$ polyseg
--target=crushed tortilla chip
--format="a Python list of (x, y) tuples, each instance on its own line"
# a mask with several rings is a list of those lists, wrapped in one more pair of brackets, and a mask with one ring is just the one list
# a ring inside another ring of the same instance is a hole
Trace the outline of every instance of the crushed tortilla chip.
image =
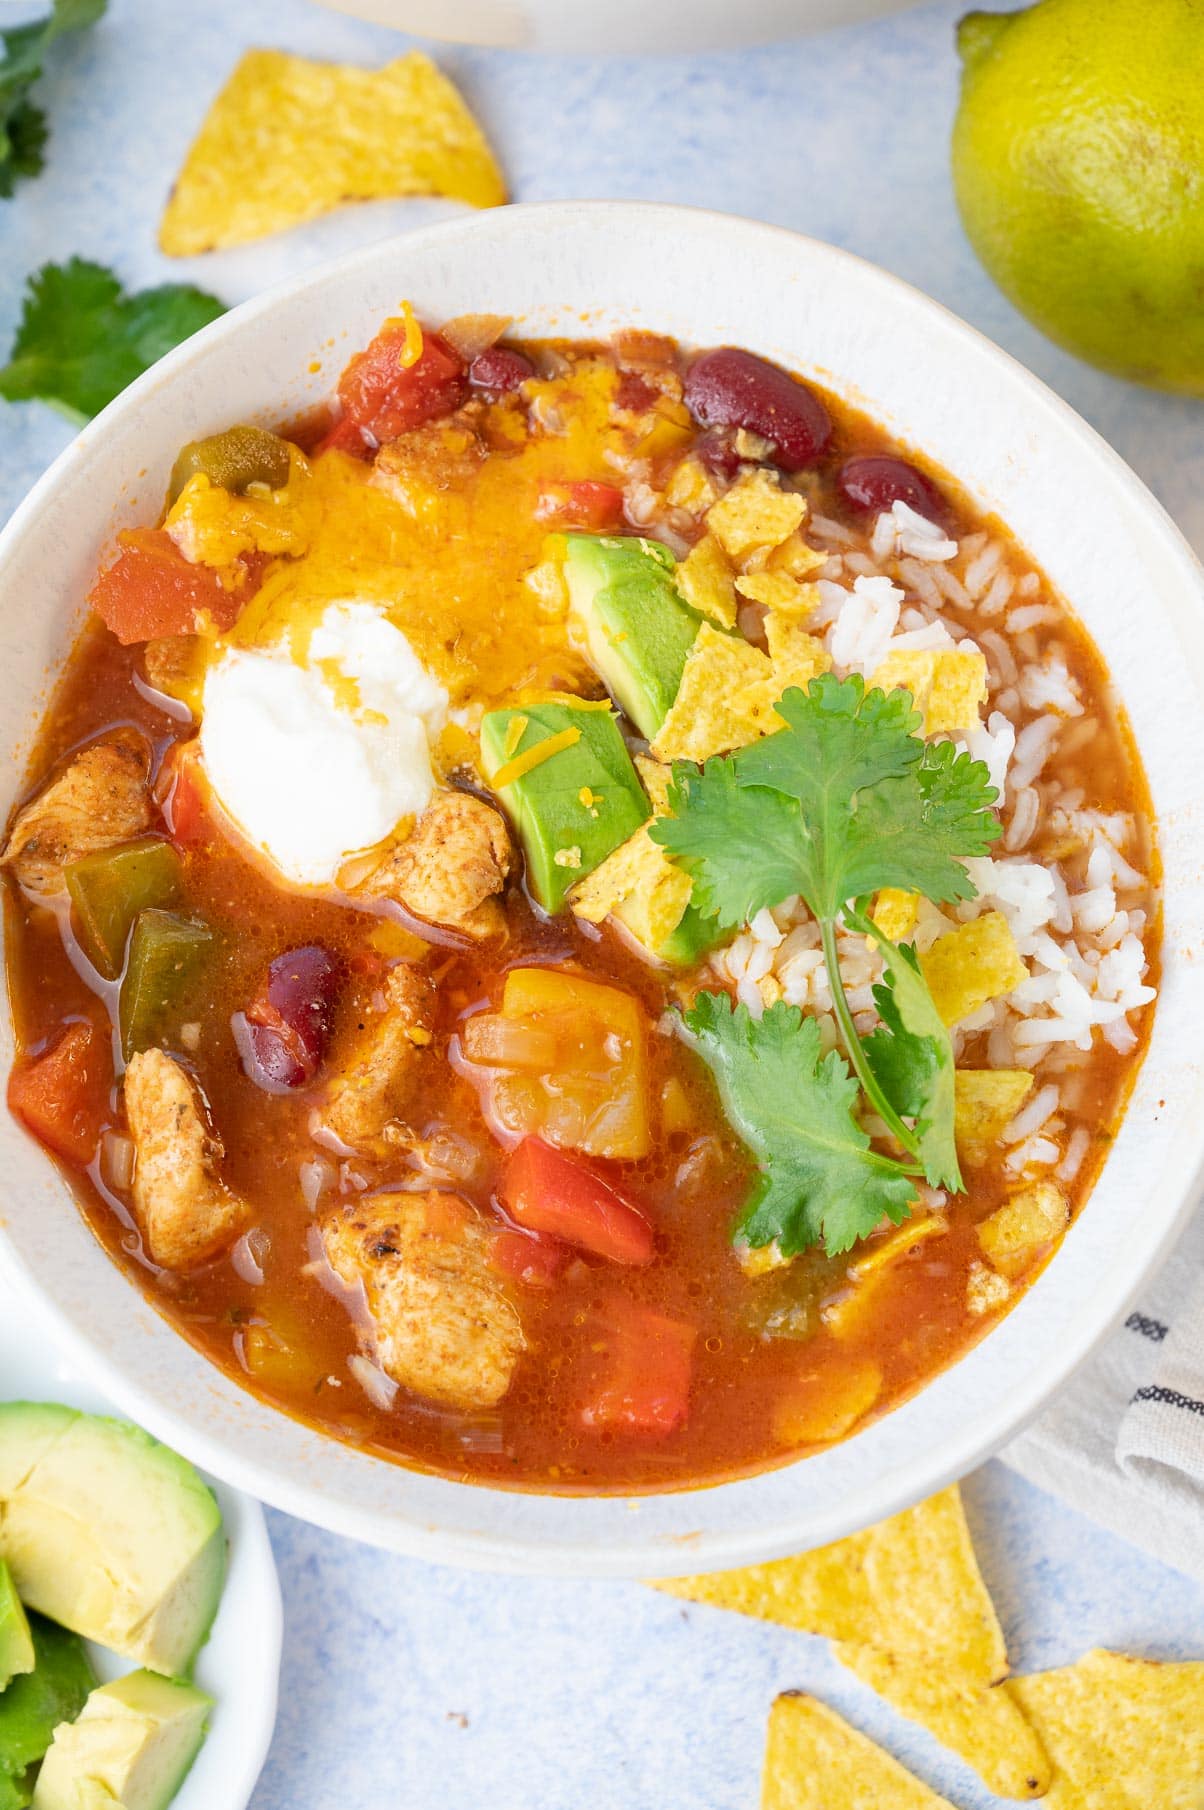
[(803, 583), (786, 572), (764, 570), (739, 576), (735, 581), (735, 588), (742, 596), (762, 605), (769, 611), (793, 618), (808, 618), (818, 605), (820, 598), (816, 585)]
[(799, 527), (806, 513), (806, 500), (797, 493), (783, 490), (776, 476), (762, 467), (741, 474), (728, 492), (707, 511), (706, 525), (730, 559), (738, 562), (757, 550), (778, 546)]
[(785, 573), (799, 580), (804, 579), (827, 563), (829, 555), (826, 551), (812, 547), (798, 530), (774, 547), (751, 556), (744, 566), (747, 572), (764, 570), (773, 573)]
[(891, 652), (873, 674), (869, 684), (887, 692), (900, 687), (910, 692), (923, 718), (923, 734), (929, 736), (966, 730), (978, 725), (981, 706), (988, 696), (985, 655), (972, 649), (947, 648), (939, 649), (904, 649)]
[(199, 472), (190, 478), (166, 517), (163, 525), (187, 560), (222, 570), (248, 552), (299, 557), (307, 551), (315, 525), (314, 511), (308, 506), (307, 468), (297, 455), (287, 485), (273, 492), (259, 486), (249, 494), (234, 494)]
[(771, 664), (763, 652), (735, 636), (725, 634), (704, 621), (686, 660), (677, 696), (651, 744), (653, 754), (661, 760), (685, 759), (698, 762), (754, 741), (772, 726), (773, 681)]
[(682, 460), (673, 472), (665, 488), (665, 500), (672, 507), (700, 513), (716, 501), (718, 493), (712, 478), (700, 460), (692, 456)]
[(831, 669), (832, 661), (821, 640), (807, 632), (800, 623), (774, 611), (766, 619), (765, 627), (769, 656), (772, 663), (775, 699), (794, 686), (805, 690), (816, 676)]
[(736, 623), (737, 605), (732, 573), (721, 547), (711, 534), (703, 536), (675, 568), (674, 575), (678, 589), (685, 601), (705, 616), (709, 616), (728, 629)]
[(647, 755), (636, 754), (635, 763), (645, 789), (652, 804), (654, 817), (669, 814), (669, 795), (673, 782), (672, 768)]
[(1061, 1190), (1052, 1182), (1043, 1180), (1028, 1185), (1013, 1195), (975, 1228), (984, 1255), (995, 1269), (1008, 1278), (1014, 1279), (1030, 1267), (1036, 1256), (1062, 1232), (1069, 1220), (1069, 1205)]
[(673, 864), (665, 852), (649, 835), (645, 825), (626, 840), (575, 887), (570, 903), (576, 916), (590, 923), (599, 924), (609, 915), (617, 919), (643, 947), (655, 954), (677, 927), (689, 903), (693, 884), (689, 875)]
[(1008, 1667), (1003, 1635), (973, 1551), (959, 1491), (955, 1485), (872, 1528), (801, 1556), (732, 1571), (660, 1581), (654, 1587), (681, 1597), (733, 1610), (839, 1640), (872, 1646), (942, 1666), (965, 1682), (985, 1686), (1007, 1675)]
[(919, 894), (898, 888), (886, 887), (878, 890), (870, 914), (871, 920), (887, 939), (896, 943), (902, 942), (914, 930), (918, 914)]
[(376, 70), (314, 61), (273, 50), (248, 50), (212, 104), (180, 172), (160, 224), (159, 246), (168, 256), (183, 257), (251, 241), (300, 225), (347, 201), (438, 194), (480, 207), (501, 205), (507, 198), (503, 180), (486, 140), (455, 87), (425, 55), (415, 51)]
[(917, 1722), (976, 1771), (991, 1792), (1008, 1799), (1030, 1799), (1042, 1796), (1049, 1789), (1051, 1770), (1047, 1755), (1007, 1682), (985, 1687), (970, 1686), (941, 1670), (867, 1647), (837, 1643), (834, 1655), (905, 1718)]
[(1046, 1810), (1154, 1810), (1199, 1810), (1204, 1800), (1204, 1662), (1153, 1662), (1095, 1649), (1070, 1666), (1013, 1680), (1010, 1686), (1048, 1751), (1054, 1770)]
[(952, 1806), (899, 1764), (895, 1759), (821, 1702), (801, 1693), (786, 1693), (776, 1698), (770, 1713), (762, 1779), (761, 1810), (952, 1810)]
[(1005, 995), (1027, 977), (1028, 971), (1020, 955), (1006, 918), (998, 911), (990, 911), (944, 934), (918, 959), (940, 1017), (947, 1026), (954, 1025), (991, 1000)]
[(1030, 1071), (1021, 1069), (956, 1070), (955, 1079), (955, 1139), (959, 1154), (968, 1162), (978, 1164), (988, 1161), (1001, 1136), (1032, 1090), (1035, 1079)]

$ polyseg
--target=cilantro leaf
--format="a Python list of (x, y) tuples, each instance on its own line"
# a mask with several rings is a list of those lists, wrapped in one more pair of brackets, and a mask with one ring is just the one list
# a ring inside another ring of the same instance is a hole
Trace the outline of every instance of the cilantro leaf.
[(829, 1254), (840, 1254), (874, 1229), (884, 1215), (897, 1224), (907, 1217), (915, 1195), (915, 1183), (903, 1166), (875, 1153), (853, 1114), (860, 1089), (837, 1051), (822, 1055), (818, 1023), (779, 1001), (756, 1021), (742, 1004), (734, 1008), (727, 995), (702, 992), (684, 1018), (690, 1042), (711, 1068), (730, 1122), (757, 1159), (760, 1175), (735, 1231), (756, 1248), (776, 1241), (784, 1255), (794, 1254), (822, 1240)]
[(721, 930), (744, 923), (764, 906), (776, 904), (800, 891), (808, 875), (798, 805), (778, 792), (742, 789), (733, 759), (710, 760), (700, 774), (682, 763), (675, 770), (669, 811), (649, 824), (649, 832), (695, 880), (690, 902), (706, 917), (717, 916)]
[(937, 1010), (912, 946), (897, 946), (876, 932), (873, 923), (850, 911), (850, 924), (875, 939), (885, 964), (884, 980), (873, 988), (881, 1023), (863, 1042), (864, 1053), (879, 1085), (898, 1115), (914, 1120), (919, 1156), (929, 1185), (960, 1190), (963, 1186), (954, 1137), (955, 1113), (954, 1057), (949, 1032)]
[(36, 175), (43, 168), (43, 152), (47, 134), (45, 115), (28, 99), (28, 90), (41, 74), (45, 55), (55, 39), (67, 32), (83, 29), (95, 23), (105, 11), (107, 0), (54, 0), (53, 11), (45, 18), (0, 33), (0, 188), (0, 197), (11, 197), (17, 178)]
[(65, 265), (48, 264), (31, 277), (10, 361), (0, 372), (0, 395), (9, 401), (44, 400), (78, 424), (84, 423), (169, 349), (225, 312), (222, 302), (192, 285), (168, 284), (132, 295), (125, 294), (117, 277), (104, 266), (74, 257)]

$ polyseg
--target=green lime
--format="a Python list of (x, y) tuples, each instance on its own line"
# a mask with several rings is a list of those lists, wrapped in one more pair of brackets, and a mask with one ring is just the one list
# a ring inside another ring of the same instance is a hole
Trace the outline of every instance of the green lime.
[(1021, 12), (968, 14), (957, 29), (964, 78), (951, 149), (955, 190), (964, 227), (983, 264), (1015, 305), (1049, 336), (1095, 365), (1149, 385), (1204, 395), (1204, 0), (1041, 0)]

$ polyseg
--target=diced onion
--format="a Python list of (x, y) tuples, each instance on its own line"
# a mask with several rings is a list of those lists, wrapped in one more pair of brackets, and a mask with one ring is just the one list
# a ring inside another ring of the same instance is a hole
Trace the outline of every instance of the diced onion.
[(528, 1020), (497, 1014), (478, 1013), (465, 1023), (461, 1035), (463, 1053), (468, 1061), (481, 1065), (531, 1070), (543, 1073), (551, 1072), (557, 1064), (557, 1048), (555, 1036)]
[(398, 1390), (398, 1384), (376, 1365), (360, 1354), (353, 1354), (348, 1359), (348, 1368), (374, 1406), (383, 1411), (391, 1410)]
[(504, 335), (511, 323), (511, 316), (483, 313), (468, 313), (454, 318), (441, 326), (440, 335), (468, 364), (479, 354), (492, 346)]
[(107, 1185), (119, 1191), (129, 1190), (133, 1179), (136, 1157), (135, 1145), (129, 1137), (108, 1129), (102, 1134), (100, 1151), (101, 1173)]

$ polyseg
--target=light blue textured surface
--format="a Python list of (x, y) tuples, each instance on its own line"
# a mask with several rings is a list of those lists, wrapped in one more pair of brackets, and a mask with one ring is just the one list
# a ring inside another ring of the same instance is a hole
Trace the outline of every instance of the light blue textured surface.
[[(764, 1719), (776, 1690), (814, 1687), (966, 1810), (992, 1803), (967, 1772), (833, 1664), (822, 1643), (631, 1586), (475, 1577), (376, 1554), (273, 1514), (287, 1622), (280, 1725), (254, 1810), (568, 1810), (749, 1810), (756, 1804)], [(1116, 444), (1204, 551), (1204, 439), (1200, 407), (1146, 394), (1092, 373), (1039, 338), (989, 285), (958, 231), (947, 175), (947, 137), (958, 85), (951, 30), (961, 6), (941, 2), (880, 23), (749, 54), (646, 61), (529, 58), (454, 50), (436, 53), (470, 94), (499, 147), (516, 199), (624, 195), (708, 205), (794, 227), (858, 251), (915, 283), (987, 332), (1059, 390)], [(239, 252), (171, 266), (154, 251), (154, 228), (168, 184), (210, 97), (248, 42), (370, 63), (397, 52), (403, 41), (296, 0), (209, 0), (203, 7), (162, 0), (112, 0), (107, 21), (86, 40), (63, 46), (43, 92), (54, 130), (48, 174), (0, 209), (0, 346), (17, 320), (22, 273), (75, 252), (109, 261), (132, 286), (187, 272), (231, 302), (351, 246), (454, 210), (426, 201), (347, 210), (300, 233)], [(1204, 1593), (991, 1464), (965, 1489), (981, 1555), (1019, 1669), (1066, 1663), (1097, 1642), (1152, 1656), (1204, 1656)], [(0, 408), (0, 517), (4, 517), (70, 435), (47, 410)], [(0, 4), (0, 25), (31, 9)]]

